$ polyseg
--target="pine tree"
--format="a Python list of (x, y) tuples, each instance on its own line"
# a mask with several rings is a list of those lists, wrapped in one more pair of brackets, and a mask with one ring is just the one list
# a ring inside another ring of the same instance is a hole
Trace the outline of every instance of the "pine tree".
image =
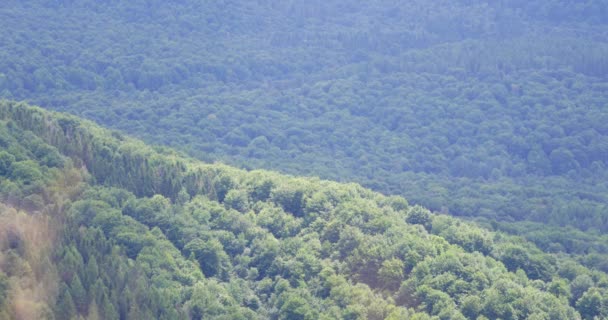
[(71, 295), (75, 304), (77, 311), (81, 314), (86, 314), (86, 310), (88, 303), (87, 298), (87, 294), (78, 275), (75, 275), (72, 281), (70, 288)]
[(97, 261), (95, 257), (96, 256), (91, 256), (88, 262), (87, 263), (85, 271), (85, 280), (84, 278), (85, 283), (84, 283), (87, 288), (90, 288), (92, 285), (97, 279), (99, 275), (99, 271)]
[(104, 295), (102, 305), (102, 311), (103, 319), (111, 320), (118, 319), (119, 319), (119, 315), (111, 301), (107, 295)]
[(126, 319), (128, 320), (145, 319), (141, 316), (143, 316), (139, 308), (136, 304), (132, 304), (129, 306), (128, 313)]
[(55, 307), (55, 319), (64, 319), (69, 320), (73, 319), (77, 317), (77, 313), (75, 305), (72, 296), (68, 287), (64, 282), (60, 289), (60, 294)]
[(99, 309), (97, 304), (94, 299), (93, 301), (89, 304), (88, 311), (88, 315), (87, 319), (90, 320), (101, 320), (101, 317), (99, 313)]

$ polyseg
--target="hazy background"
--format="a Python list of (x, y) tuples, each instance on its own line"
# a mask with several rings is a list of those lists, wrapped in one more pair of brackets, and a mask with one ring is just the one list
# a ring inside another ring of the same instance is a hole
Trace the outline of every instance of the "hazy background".
[(29, 101), (47, 108), (74, 113), (155, 143), (170, 145), (206, 161), (220, 161), (246, 168), (265, 168), (293, 174), (314, 175), (342, 181), (355, 181), (384, 193), (405, 195), (410, 201), (450, 214), (517, 220), (526, 219), (607, 231), (608, 99), (608, 6), (605, 1), (392, 1), (183, 1), (3, 1), (0, 5), (0, 97)]

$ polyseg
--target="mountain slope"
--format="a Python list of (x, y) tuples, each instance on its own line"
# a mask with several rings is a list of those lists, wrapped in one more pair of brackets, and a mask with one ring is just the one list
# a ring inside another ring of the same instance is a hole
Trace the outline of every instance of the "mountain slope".
[(607, 99), (608, 52), (605, 1), (407, 1), (290, 1), (279, 3), (268, 1), (82, 1), (11, 0), (0, 3), (0, 95), (76, 114), (152, 142), (170, 145), (206, 161), (221, 161), (241, 167), (271, 169), (293, 174), (319, 176), (341, 181), (355, 181), (382, 193), (401, 195), (432, 210), (504, 221), (526, 220), (598, 233), (607, 231), (608, 156)]
[[(205, 164), (165, 149), (149, 147), (120, 133), (104, 130), (85, 120), (11, 102), (0, 102), (0, 132), (2, 136), (0, 194), (3, 204), (0, 218), (17, 227), (1, 229), (0, 298), (3, 317), (16, 318), (24, 307), (19, 292), (30, 290), (27, 279), (47, 279), (37, 290), (46, 293), (35, 302), (36, 317), (105, 319), (180, 318), (254, 319), (385, 319), (471, 319), (486, 318), (569, 319), (607, 317), (608, 275), (583, 267), (566, 255), (545, 253), (522, 239), (487, 231), (447, 216), (434, 215), (422, 207), (409, 205), (403, 198), (383, 196), (354, 184), (342, 184), (316, 179), (291, 177), (264, 171), (248, 172), (221, 165)], [(39, 254), (34, 250), (44, 235), (52, 235), (52, 254)], [(30, 220), (45, 230), (33, 239), (22, 225)]]

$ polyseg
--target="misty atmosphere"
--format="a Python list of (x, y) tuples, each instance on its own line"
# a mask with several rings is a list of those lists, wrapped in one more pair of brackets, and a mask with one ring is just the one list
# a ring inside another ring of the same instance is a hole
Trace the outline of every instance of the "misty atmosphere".
[(0, 319), (515, 319), (608, 319), (608, 2), (603, 0), (457, 1), (429, 0), (312, 1), (224, 0), (0, 0)]

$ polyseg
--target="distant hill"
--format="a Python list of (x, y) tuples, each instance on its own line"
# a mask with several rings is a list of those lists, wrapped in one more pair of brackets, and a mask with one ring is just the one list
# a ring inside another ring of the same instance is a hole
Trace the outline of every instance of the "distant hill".
[(0, 107), (0, 319), (419, 319), (588, 319), (608, 317), (608, 274), (584, 267), (567, 254), (544, 252), (521, 238), (489, 231), (445, 215), (436, 215), (397, 196), (388, 197), (356, 185), (287, 176), (267, 171), (245, 171), (218, 164), (206, 164), (165, 148), (151, 147), (115, 131), (105, 130), (86, 120), (4, 100)]
[(410, 202), (438, 211), (505, 222), (526, 220), (563, 227), (573, 227), (598, 234), (608, 231), (608, 171), (607, 80), (608, 70), (607, 7), (605, 1), (407, 1), (281, 1), (86, 1), (6, 0), (0, 6), (0, 96), (15, 100), (25, 100), (56, 110), (70, 112), (151, 142), (175, 147), (207, 162), (219, 161), (250, 169), (271, 169), (287, 173), (358, 182), (377, 191), (405, 196)]

